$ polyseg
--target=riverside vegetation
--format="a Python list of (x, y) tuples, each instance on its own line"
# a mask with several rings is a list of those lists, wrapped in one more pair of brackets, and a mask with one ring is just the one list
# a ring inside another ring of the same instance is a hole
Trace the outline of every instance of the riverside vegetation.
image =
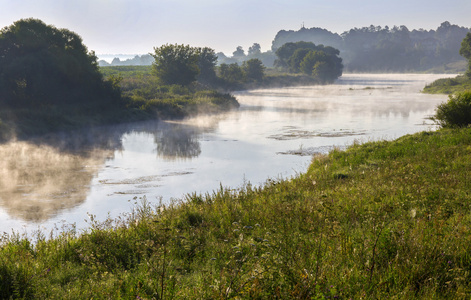
[(192, 81), (184, 85), (179, 82), (162, 82), (161, 74), (154, 74), (160, 80), (157, 85), (155, 79), (149, 79), (149, 83), (139, 82), (140, 86), (127, 86), (138, 89), (131, 98), (122, 93), (119, 76), (112, 76), (104, 78), (98, 67), (97, 58), (93, 51), (88, 51), (80, 36), (66, 29), (60, 29), (36, 19), (22, 19), (0, 31), (0, 113), (0, 140), (7, 140), (13, 137), (21, 138), (55, 131), (73, 129), (81, 127), (140, 120), (152, 118), (172, 118), (190, 115), (197, 110), (209, 113), (238, 107), (237, 101), (230, 95), (210, 90)]
[[(471, 100), (470, 92), (454, 96), (439, 108), (434, 118), (443, 128), (435, 132), (425, 132), (405, 136), (393, 141), (380, 141), (353, 145), (345, 151), (334, 150), (327, 155), (315, 156), (307, 172), (285, 180), (268, 180), (261, 188), (248, 184), (236, 189), (222, 187), (208, 195), (193, 194), (167, 205), (151, 205), (144, 199), (136, 199), (136, 209), (120, 218), (98, 222), (91, 213), (88, 231), (78, 232), (72, 225), (50, 234), (38, 232), (32, 237), (15, 233), (2, 235), (0, 242), (0, 298), (45, 299), (131, 298), (136, 299), (362, 299), (392, 298), (405, 299), (463, 299), (471, 296), (471, 205), (471, 136), (470, 119), (458, 124), (462, 114), (455, 114), (454, 109), (462, 110)], [(139, 103), (139, 93), (129, 90), (130, 98)], [(115, 76), (110, 80), (125, 86), (126, 80)]]
[[(460, 105), (471, 101), (471, 93), (463, 93), (438, 106), (434, 119), (444, 128), (435, 132), (423, 132), (402, 137), (394, 141), (380, 141), (353, 145), (345, 151), (335, 150), (327, 155), (315, 156), (307, 172), (286, 180), (268, 180), (262, 187), (253, 187), (248, 183), (238, 189), (222, 188), (210, 194), (190, 194), (184, 199), (165, 205), (152, 206), (144, 199), (136, 199), (135, 210), (118, 218), (98, 222), (91, 213), (89, 229), (79, 234), (71, 224), (48, 236), (38, 231), (33, 238), (18, 234), (4, 234), (0, 241), (0, 297), (29, 299), (98, 298), (174, 299), (366, 299), (391, 297), (401, 299), (463, 299), (471, 296), (471, 205), (471, 180), (471, 106)], [(467, 120), (463, 121), (462, 115), (449, 112), (468, 110)]]
[(48, 299), (77, 298), (198, 299), (204, 298), (277, 299), (349, 299), (394, 297), (400, 299), (461, 299), (471, 295), (471, 210), (469, 204), (471, 200), (471, 127), (419, 133), (402, 137), (395, 141), (370, 142), (314, 158), (307, 172), (289, 180), (268, 180), (263, 187), (254, 187), (248, 184), (238, 189), (223, 188), (206, 195), (189, 195), (180, 202), (152, 207), (143, 198), (133, 212), (118, 219), (96, 222), (90, 214), (90, 229), (80, 234), (72, 228), (58, 232), (56, 237), (48, 238), (40, 232), (32, 239), (16, 234), (3, 237), (0, 249), (0, 298)]
[(471, 90), (471, 33), (468, 33), (461, 43), (461, 47), (459, 51), (460, 55), (468, 60), (468, 66), (467, 70), (464, 75), (460, 75), (455, 78), (439, 79), (424, 88), (424, 92), (429, 93), (438, 93), (451, 94), (459, 92), (463, 92)]
[(198, 113), (214, 113), (239, 107), (238, 101), (227, 91), (260, 87), (331, 83), (342, 74), (343, 65), (337, 49), (311, 43), (289, 43), (281, 49), (279, 57), (288, 73), (278, 73), (266, 76), (266, 69), (260, 59), (254, 58), (243, 62), (240, 66), (236, 63), (216, 66), (217, 56), (213, 49), (192, 47), (188, 45), (164, 45), (154, 48), (152, 67), (104, 67), (100, 69), (94, 52), (87, 49), (79, 35), (66, 29), (60, 29), (36, 19), (22, 19), (0, 31), (0, 126), (0, 140), (7, 140), (13, 137), (24, 137), (80, 127), (140, 120), (152, 118), (180, 118)]

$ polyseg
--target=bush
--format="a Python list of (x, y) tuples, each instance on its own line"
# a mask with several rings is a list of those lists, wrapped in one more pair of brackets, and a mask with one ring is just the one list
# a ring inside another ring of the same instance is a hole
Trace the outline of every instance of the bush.
[(435, 115), (432, 118), (436, 123), (442, 127), (446, 128), (461, 127), (465, 127), (471, 124), (471, 91), (466, 91), (468, 92), (459, 93), (449, 96), (449, 100), (446, 102), (441, 104), (437, 107)]

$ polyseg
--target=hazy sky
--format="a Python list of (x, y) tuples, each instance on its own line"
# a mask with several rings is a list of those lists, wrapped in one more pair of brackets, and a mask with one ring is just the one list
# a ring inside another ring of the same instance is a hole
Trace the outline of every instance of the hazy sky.
[(207, 46), (230, 55), (240, 45), (246, 50), (254, 43), (260, 43), (263, 51), (268, 50), (274, 37), (279, 30), (298, 30), (304, 22), (306, 28), (321, 27), (334, 32), (341, 33), (354, 27), (362, 27), (372, 25), (388, 26), (405, 25), (410, 29), (435, 29), (444, 21), (471, 28), (471, 0), (303, 0), (117, 0), (0, 0), (0, 28), (5, 27), (22, 18), (34, 17), (60, 28), (66, 28), (79, 34), (90, 50), (95, 50), (97, 54), (114, 53), (140, 54), (152, 52), (154, 47), (168, 43), (189, 44), (193, 46)]

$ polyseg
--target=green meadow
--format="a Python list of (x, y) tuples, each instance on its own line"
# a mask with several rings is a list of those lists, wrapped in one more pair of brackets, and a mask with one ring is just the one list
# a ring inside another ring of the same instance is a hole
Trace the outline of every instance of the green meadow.
[(353, 145), (345, 151), (336, 150), (327, 155), (315, 156), (308, 170), (292, 179), (283, 180), (269, 179), (262, 187), (255, 187), (248, 183), (236, 189), (225, 187), (206, 195), (194, 194), (168, 205), (151, 205), (144, 199), (135, 199), (136, 207), (132, 212), (114, 220), (95, 221), (91, 212), (89, 230), (78, 233), (73, 227), (60, 232), (53, 238), (39, 232), (31, 238), (20, 235), (4, 235), (0, 248), (0, 298), (47, 299), (347, 299), (463, 299), (471, 295), (471, 127), (424, 132), (402, 137), (394, 141), (382, 141)]

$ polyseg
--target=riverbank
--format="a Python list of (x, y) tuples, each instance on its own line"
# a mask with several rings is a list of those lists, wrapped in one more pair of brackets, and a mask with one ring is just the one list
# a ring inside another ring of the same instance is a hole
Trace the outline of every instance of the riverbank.
[[(0, 110), (0, 141), (6, 141), (13, 138), (21, 139), (61, 131), (67, 131), (97, 126), (119, 124), (130, 122), (149, 120), (179, 119), (200, 114), (209, 114), (218, 113), (238, 108), (239, 104), (232, 95), (215, 91), (198, 88), (187, 88), (179, 86), (154, 86), (147, 84), (146, 89), (139, 86), (130, 86), (131, 91), (125, 89), (122, 96), (117, 96), (114, 103), (103, 105), (99, 103), (82, 105), (81, 103), (43, 106), (34, 109), (28, 108), (13, 108), (7, 107)], [(128, 80), (133, 82), (133, 77)]]
[(59, 131), (67, 131), (95, 126), (108, 125), (155, 119), (159, 120), (180, 119), (197, 115), (219, 113), (238, 108), (240, 103), (230, 94), (230, 91), (263, 88), (308, 85), (320, 84), (314, 78), (306, 75), (280, 73), (273, 70), (268, 71), (267, 75), (261, 81), (253, 82), (226, 82), (222, 80), (217, 81), (215, 85), (208, 86), (200, 83), (195, 83), (190, 86), (185, 87), (177, 85), (161, 85), (152, 73), (152, 66), (116, 66), (114, 67), (101, 67), (100, 71), (105, 79), (121, 90), (121, 96), (116, 95), (114, 104), (104, 106), (98, 103), (84, 105), (80, 103), (72, 104), (46, 105), (32, 109), (27, 107), (19, 108), (13, 108), (7, 107), (0, 110), (0, 141), (6, 141), (15, 138), (22, 139)]
[(451, 94), (471, 90), (471, 79), (464, 75), (460, 75), (454, 78), (447, 78), (439, 79), (428, 85), (423, 89), (423, 92), (431, 94)]
[(268, 180), (264, 187), (257, 188), (247, 185), (237, 190), (224, 188), (207, 195), (190, 195), (182, 202), (153, 208), (143, 202), (126, 218), (97, 222), (92, 218), (88, 232), (80, 235), (72, 229), (51, 240), (46, 240), (44, 234), (38, 234), (36, 245), (21, 236), (3, 237), (0, 253), (1, 296), (35, 298), (90, 298), (98, 295), (115, 298), (259, 298), (276, 296), (280, 298), (378, 298), (393, 297), (405, 299), (440, 298), (461, 298), (471, 295), (470, 276), (471, 260), (468, 254), (471, 243), (470, 181), (471, 128), (455, 130), (443, 130), (408, 135), (391, 142), (382, 141), (355, 145), (344, 151), (333, 151), (328, 155), (315, 157), (307, 172), (289, 180)]

